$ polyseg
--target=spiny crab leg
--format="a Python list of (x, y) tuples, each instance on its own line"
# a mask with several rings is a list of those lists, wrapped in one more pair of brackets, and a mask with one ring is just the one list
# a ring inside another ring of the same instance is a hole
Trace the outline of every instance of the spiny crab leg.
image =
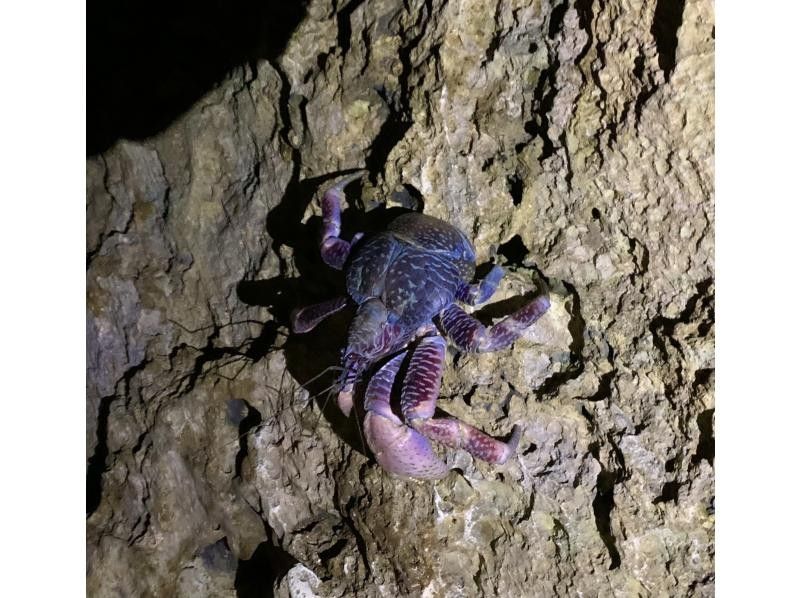
[(424, 337), (413, 351), (403, 385), (400, 405), (404, 418), (408, 424), (427, 437), (452, 448), (463, 448), (478, 459), (495, 464), (502, 464), (515, 452), (521, 433), (516, 425), (509, 442), (502, 442), (487, 435), (476, 428), (453, 417), (433, 418), (440, 388), (444, 362), (446, 342), (443, 337), (437, 335)]
[(505, 272), (501, 266), (495, 265), (487, 275), (482, 280), (477, 283), (463, 285), (456, 294), (456, 299), (470, 305), (477, 305), (486, 302), (495, 292), (500, 281), (503, 277)]
[(294, 310), (290, 315), (292, 330), (296, 333), (304, 333), (310, 331), (315, 327), (323, 320), (346, 306), (348, 302), (347, 297), (338, 297), (333, 299)]
[(390, 399), (393, 382), (405, 354), (400, 354), (385, 364), (371, 380), (367, 390), (365, 407), (368, 412), (365, 427), (368, 442), (380, 465), (386, 470), (399, 475), (425, 479), (442, 478), (448, 471), (446, 466), (433, 451), (429, 438), (452, 448), (463, 448), (476, 458), (494, 464), (504, 463), (516, 450), (520, 436), (520, 429), (516, 426), (509, 442), (502, 442), (453, 417), (433, 418), (440, 389), (446, 342), (440, 335), (424, 337), (412, 351), (407, 372), (402, 385), (400, 407), (405, 423), (391, 411)]
[(320, 246), (321, 257), (326, 264), (337, 269), (342, 269), (349, 255), (352, 245), (360, 236), (358, 234), (352, 244), (339, 238), (341, 227), (341, 206), (345, 199), (344, 188), (350, 183), (362, 177), (367, 171), (361, 170), (344, 178), (326, 191), (322, 199), (323, 231)]
[(365, 395), (365, 408), (367, 412), (364, 422), (364, 429), (367, 442), (377, 461), (385, 470), (395, 474), (427, 479), (436, 479), (444, 477), (448, 473), (448, 468), (435, 453), (428, 439), (415, 430), (409, 427), (392, 411), (390, 402), (392, 388), (399, 369), (408, 352), (404, 351), (390, 360), (376, 372), (369, 382)]
[(444, 309), (437, 317), (445, 334), (462, 350), (472, 352), (488, 352), (502, 349), (512, 344), (521, 334), (547, 311), (550, 305), (549, 297), (545, 294), (539, 296), (517, 311), (493, 326), (487, 328), (476, 319), (454, 304)]

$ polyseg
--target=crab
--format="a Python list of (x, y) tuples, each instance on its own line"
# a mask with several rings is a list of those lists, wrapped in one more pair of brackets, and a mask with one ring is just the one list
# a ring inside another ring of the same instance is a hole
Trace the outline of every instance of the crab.
[[(488, 352), (506, 348), (549, 309), (550, 303), (546, 291), (489, 328), (463, 310), (459, 303), (473, 306), (487, 301), (493, 295), (505, 271), (496, 264), (482, 280), (472, 283), (476, 267), (475, 250), (466, 235), (457, 228), (437, 218), (418, 213), (406, 213), (393, 220), (385, 231), (368, 237), (359, 232), (349, 241), (340, 238), (341, 212), (345, 187), (366, 173), (360, 171), (345, 177), (325, 192), (322, 198), (323, 229), (320, 244), (321, 257), (327, 265), (345, 272), (348, 297), (340, 297), (293, 311), (291, 318), (294, 333), (308, 332), (324, 319), (353, 302), (358, 306), (348, 331), (347, 345), (342, 354), (342, 366), (337, 403), (342, 412), (349, 417), (358, 385), (364, 379), (364, 436), (380, 467), (393, 474), (416, 479), (436, 479), (444, 477), (450, 469), (432, 448), (431, 439), (453, 449), (464, 449), (476, 458), (492, 464), (504, 464), (516, 451), (522, 429), (516, 424), (508, 441), (498, 440), (454, 417), (434, 417), (443, 371), (447, 338), (464, 352)], [(395, 389), (399, 389), (399, 401), (395, 401)]]

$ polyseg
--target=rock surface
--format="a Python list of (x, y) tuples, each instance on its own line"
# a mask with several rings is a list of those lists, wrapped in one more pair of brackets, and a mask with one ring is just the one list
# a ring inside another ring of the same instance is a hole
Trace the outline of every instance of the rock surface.
[[(280, 50), (235, 67), (162, 132), (139, 141), (120, 140), (87, 160), (87, 578), (89, 595), (177, 596), (709, 596), (714, 594), (714, 18), (712, 1), (378, 0), (374, 2), (310, 0)], [(540, 276), (548, 282), (554, 307), (509, 350), (486, 355), (449, 354), (439, 407), (495, 435), (507, 434), (516, 421), (526, 429), (517, 458), (500, 467), (476, 462), (465, 452), (446, 452), (454, 471), (435, 484), (393, 479), (364, 451), (356, 421), (343, 418), (324, 398), (331, 377), (312, 378), (337, 362), (348, 314), (339, 315), (305, 336), (289, 336), (289, 310), (333, 295), (343, 286), (339, 274), (324, 267), (315, 246), (320, 214), (315, 199), (334, 175), (365, 166), (370, 178), (351, 187), (344, 234), (382, 226), (397, 206), (414, 207), (458, 225), (472, 237), (482, 264), (495, 260), (510, 271), (484, 315), (488, 320), (509, 312), (507, 299), (532, 290)]]

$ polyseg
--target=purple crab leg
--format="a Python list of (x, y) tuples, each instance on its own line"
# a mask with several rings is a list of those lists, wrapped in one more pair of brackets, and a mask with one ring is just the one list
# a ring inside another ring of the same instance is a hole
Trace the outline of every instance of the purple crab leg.
[(546, 312), (550, 305), (549, 297), (544, 294), (537, 297), (532, 301), (514, 313), (493, 326), (487, 328), (472, 316), (466, 313), (456, 305), (450, 305), (437, 316), (442, 328), (449, 338), (462, 350), (472, 352), (490, 352), (508, 347), (530, 326)]
[(412, 352), (407, 373), (404, 380), (401, 395), (400, 407), (405, 420), (410, 423), (417, 419), (429, 419), (434, 415), (436, 404), (439, 394), (444, 363), (446, 343), (444, 338), (438, 335), (424, 336)]
[(364, 407), (367, 412), (372, 412), (380, 415), (398, 424), (402, 424), (402, 422), (392, 410), (391, 405), (391, 394), (397, 373), (401, 365), (403, 360), (407, 356), (407, 351), (403, 351), (388, 361), (372, 376), (365, 392), (364, 403)]
[(435, 453), (428, 439), (412, 428), (408, 427), (392, 410), (390, 401), (392, 388), (398, 371), (407, 353), (402, 352), (383, 365), (370, 380), (365, 395), (365, 408), (367, 412), (364, 422), (365, 437), (370, 448), (381, 467), (391, 473), (409, 477), (428, 479), (436, 479), (444, 477), (448, 473), (448, 468)]
[(290, 315), (291, 320), (292, 330), (296, 333), (304, 333), (310, 331), (324, 319), (343, 308), (347, 305), (348, 301), (347, 297), (338, 297), (323, 302), (294, 310)]
[(476, 458), (494, 464), (504, 463), (516, 450), (521, 431), (516, 427), (509, 442), (502, 442), (453, 417), (433, 418), (440, 389), (446, 343), (443, 337), (437, 335), (424, 337), (413, 351), (403, 385), (400, 406), (406, 422), (424, 436), (453, 448), (463, 448)]
[(344, 188), (350, 183), (362, 177), (367, 172), (363, 170), (346, 177), (330, 188), (325, 193), (322, 200), (323, 224), (322, 238), (320, 244), (320, 250), (323, 261), (328, 265), (337, 269), (341, 269), (346, 261), (351, 249), (351, 243), (339, 238), (341, 227), (341, 206), (345, 199)]
[(500, 281), (504, 275), (504, 271), (501, 266), (495, 265), (489, 273), (482, 280), (477, 283), (471, 284), (465, 284), (456, 292), (456, 299), (469, 305), (476, 305), (486, 302), (495, 292)]
[(413, 422), (417, 430), (427, 437), (451, 448), (458, 449), (464, 449), (477, 458), (492, 464), (502, 464), (515, 454), (521, 435), (522, 429), (515, 424), (510, 439), (506, 442), (500, 441), (482, 432), (476, 428), (453, 417), (425, 419)]

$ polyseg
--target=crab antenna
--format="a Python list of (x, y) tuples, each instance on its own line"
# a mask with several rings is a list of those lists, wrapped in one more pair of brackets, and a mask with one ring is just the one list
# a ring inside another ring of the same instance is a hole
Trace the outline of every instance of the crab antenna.
[[(300, 387), (308, 391), (308, 386), (331, 371), (342, 371), (343, 369), (341, 366), (331, 365), (322, 370), (321, 372), (304, 382), (300, 384)], [(332, 387), (328, 387), (327, 390)], [(322, 393), (318, 393), (316, 396)]]
[(321, 395), (322, 393), (327, 391), (327, 395), (320, 409), (320, 413), (316, 422), (313, 429), (316, 430), (319, 426), (319, 424), (324, 414), (324, 411), (333, 395), (337, 394), (337, 388), (336, 390), (337, 383), (334, 384), (317, 394), (315, 397)]

